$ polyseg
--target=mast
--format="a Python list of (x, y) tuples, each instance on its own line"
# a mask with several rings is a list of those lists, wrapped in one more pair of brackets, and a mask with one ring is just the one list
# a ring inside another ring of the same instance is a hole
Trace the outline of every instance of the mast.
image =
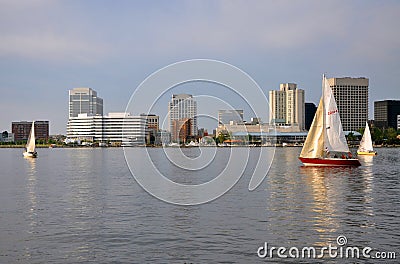
[(323, 76), (322, 89), (322, 100), (323, 118), (323, 125), (322, 123), (323, 129), (322, 128), (323, 137), (323, 156), (325, 156), (326, 140), (326, 120), (325, 101), (325, 93), (326, 77), (324, 72)]

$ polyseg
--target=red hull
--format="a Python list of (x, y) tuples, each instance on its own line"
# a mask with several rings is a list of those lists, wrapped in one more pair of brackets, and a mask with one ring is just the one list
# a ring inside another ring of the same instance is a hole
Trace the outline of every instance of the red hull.
[(348, 159), (328, 158), (306, 158), (298, 157), (305, 166), (359, 166), (361, 165), (358, 159)]

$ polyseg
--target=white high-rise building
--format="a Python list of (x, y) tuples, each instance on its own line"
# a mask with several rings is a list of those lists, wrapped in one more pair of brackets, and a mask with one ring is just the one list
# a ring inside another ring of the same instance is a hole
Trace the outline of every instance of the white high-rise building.
[[(190, 119), (190, 136), (196, 136), (198, 132), (197, 123), (197, 102), (194, 100), (192, 95), (186, 94), (173, 94), (171, 101), (168, 105), (169, 123), (170, 131), (172, 135), (177, 133), (173, 133), (174, 127), (174, 121), (180, 122), (185, 119)], [(172, 138), (172, 140), (176, 140), (176, 138)]]
[(369, 79), (364, 77), (358, 78), (345, 77), (343, 78), (331, 78), (327, 79), (328, 82), (332, 90), (337, 103), (338, 109), (340, 116), (343, 130), (348, 131), (355, 131), (361, 128), (365, 128), (365, 124), (368, 120), (368, 105), (369, 83)]
[(103, 115), (103, 99), (97, 96), (97, 92), (90, 88), (74, 88), (71, 90), (69, 90), (69, 117), (76, 117), (80, 114), (97, 115)]
[(293, 83), (285, 83), (280, 85), (280, 91), (274, 90), (269, 92), (270, 113), (270, 122), (279, 125), (283, 125), (298, 126), (299, 130), (304, 130), (305, 126), (305, 103), (304, 96), (305, 92), (301, 89), (297, 89), (297, 84)]

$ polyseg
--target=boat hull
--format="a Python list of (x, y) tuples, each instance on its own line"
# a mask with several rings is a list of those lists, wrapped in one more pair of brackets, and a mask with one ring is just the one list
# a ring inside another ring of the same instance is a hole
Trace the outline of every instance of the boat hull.
[(357, 155), (366, 155), (373, 156), (377, 155), (377, 152), (374, 151), (370, 152), (357, 151)]
[(24, 152), (23, 155), (24, 157), (31, 158), (36, 158), (37, 156), (37, 152)]
[(361, 165), (358, 159), (349, 159), (329, 158), (307, 158), (299, 157), (300, 161), (306, 166), (359, 166)]

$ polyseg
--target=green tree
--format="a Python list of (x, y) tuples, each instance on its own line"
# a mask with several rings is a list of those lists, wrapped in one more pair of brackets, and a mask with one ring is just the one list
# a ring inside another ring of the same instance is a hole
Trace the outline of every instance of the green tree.
[(375, 143), (376, 144), (382, 144), (383, 140), (383, 134), (382, 130), (377, 127), (373, 127), (373, 129), (371, 131), (371, 135), (372, 139)]
[(219, 143), (223, 143), (224, 141), (230, 139), (230, 135), (226, 133), (220, 132), (218, 135), (218, 141)]
[(385, 138), (387, 139), (387, 143), (390, 144), (395, 144), (397, 140), (397, 132), (393, 127), (392, 129), (391, 127), (386, 130), (385, 131)]
[(348, 135), (347, 139), (349, 140), (347, 141), (353, 141), (357, 140), (357, 137), (352, 133), (354, 132), (350, 132)]

